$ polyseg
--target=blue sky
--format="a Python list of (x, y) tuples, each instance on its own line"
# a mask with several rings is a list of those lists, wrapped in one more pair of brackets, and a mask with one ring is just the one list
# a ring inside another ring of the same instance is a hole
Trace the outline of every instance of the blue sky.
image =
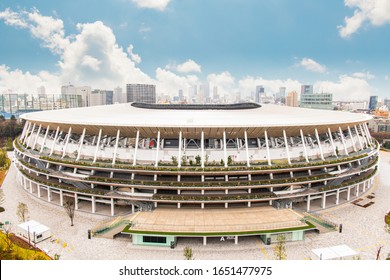
[(219, 87), (222, 93), (233, 95), (237, 90), (248, 96), (257, 84), (263, 84), (269, 94), (277, 91), (280, 86), (286, 86), (288, 91), (298, 90), (301, 83), (314, 84), (315, 91), (332, 91), (338, 100), (358, 99), (366, 100), (370, 94), (389, 98), (390, 71), (389, 67), (390, 23), (390, 1), (378, 0), (367, 1), (361, 0), (330, 1), (308, 0), (291, 1), (287, 0), (212, 0), (208, 1), (192, 0), (174, 0), (48, 1), (20, 1), (2, 0), (0, 4), (0, 31), (3, 39), (0, 45), (0, 93), (9, 91), (35, 93), (38, 86), (44, 85), (49, 93), (58, 93), (62, 84), (88, 85), (94, 88), (111, 88), (133, 82), (149, 82), (157, 84), (158, 92), (173, 95), (180, 89), (186, 90), (192, 85), (208, 82)]

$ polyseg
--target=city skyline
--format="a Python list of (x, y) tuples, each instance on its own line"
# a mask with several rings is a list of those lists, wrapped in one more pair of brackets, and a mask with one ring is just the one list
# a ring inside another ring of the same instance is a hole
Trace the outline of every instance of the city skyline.
[(221, 9), (222, 0), (205, 4), (194, 1), (160, 0), (150, 1), (122, 0), (118, 1), (103, 1), (98, 8), (89, 1), (78, 2), (78, 9), (74, 9), (74, 2), (56, 3), (45, 1), (38, 3), (3, 1), (0, 5), (0, 29), (5, 39), (0, 48), (0, 92), (36, 93), (38, 87), (45, 86), (47, 93), (59, 93), (62, 85), (71, 84), (105, 89), (124, 88), (127, 83), (156, 84), (157, 94), (177, 95), (180, 88), (185, 92), (193, 85), (209, 83), (211, 88), (218, 86), (219, 95), (228, 94), (232, 100), (238, 91), (243, 96), (249, 96), (257, 85), (263, 85), (268, 93), (277, 93), (280, 87), (286, 87), (287, 91), (300, 91), (301, 84), (313, 84), (315, 92), (332, 92), (335, 100), (368, 100), (370, 95), (376, 95), (383, 99), (388, 96), (389, 71), (385, 68), (389, 61), (386, 55), (387, 38), (383, 34), (390, 31), (390, 4), (374, 1), (364, 5), (363, 1), (340, 1), (336, 3), (314, 3), (302, 0), (298, 4), (287, 1), (248, 1), (238, 4), (233, 1), (223, 1), (223, 13)]

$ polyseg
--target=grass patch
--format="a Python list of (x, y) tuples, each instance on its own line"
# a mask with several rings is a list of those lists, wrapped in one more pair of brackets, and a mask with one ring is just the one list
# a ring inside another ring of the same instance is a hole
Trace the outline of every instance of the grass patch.
[(306, 220), (306, 226), (291, 228), (278, 229), (270, 230), (245, 231), (237, 232), (165, 232), (153, 231), (131, 230), (130, 227), (131, 225), (126, 226), (122, 232), (124, 233), (137, 234), (163, 235), (184, 236), (223, 236), (246, 235), (255, 235), (271, 233), (276, 233), (294, 231), (303, 230), (307, 230), (317, 228), (311, 223)]

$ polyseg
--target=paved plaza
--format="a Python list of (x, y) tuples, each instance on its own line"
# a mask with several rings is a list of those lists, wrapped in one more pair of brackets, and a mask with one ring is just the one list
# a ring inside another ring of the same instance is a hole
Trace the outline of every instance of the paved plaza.
[[(50, 255), (59, 254), (61, 259), (67, 260), (74, 259), (105, 259), (109, 260), (124, 259), (183, 259), (183, 248), (188, 245), (193, 249), (195, 259), (199, 260), (226, 259), (230, 260), (243, 259), (273, 259), (273, 246), (265, 246), (258, 237), (240, 237), (238, 245), (234, 245), (234, 240), (221, 241), (217, 238), (208, 238), (207, 247), (203, 245), (201, 238), (180, 238), (176, 248), (139, 246), (133, 245), (128, 239), (122, 238), (118, 239), (96, 238), (88, 239), (87, 231), (112, 218), (105, 216), (94, 215), (78, 211), (75, 215), (74, 226), (70, 226), (70, 221), (63, 208), (31, 196), (22, 188), (16, 185), (16, 169), (12, 165), (2, 186), (5, 196), (5, 201), (2, 206), (7, 210), (0, 214), (0, 221), (10, 221), (15, 232), (18, 222), (16, 214), (17, 204), (22, 201), (28, 205), (31, 219), (35, 220), (51, 228), (54, 237), (43, 242), (39, 243), (39, 247), (47, 251)], [(384, 214), (390, 210), (390, 153), (380, 152), (380, 171), (373, 188), (357, 200), (318, 212), (324, 217), (338, 224), (343, 224), (343, 233), (333, 232), (321, 234), (312, 233), (306, 234), (305, 241), (286, 243), (288, 259), (305, 259), (314, 258), (312, 249), (346, 244), (357, 252), (362, 259), (374, 259), (378, 246), (383, 246), (382, 252), (382, 258), (390, 252), (390, 235), (384, 231)]]

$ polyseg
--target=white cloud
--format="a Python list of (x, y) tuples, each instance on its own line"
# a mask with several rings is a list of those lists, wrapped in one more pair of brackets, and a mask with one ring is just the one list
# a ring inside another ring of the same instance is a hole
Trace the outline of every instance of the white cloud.
[(355, 72), (357, 73), (353, 73), (352, 76), (358, 78), (369, 80), (371, 80), (375, 78), (375, 75), (373, 75), (369, 72)]
[(333, 93), (333, 100), (337, 101), (358, 100), (366, 100), (376, 91), (364, 78), (354, 77), (355, 76), (342, 75), (337, 82), (329, 81), (319, 81), (314, 84), (314, 88), (319, 92), (326, 92)]
[(200, 73), (201, 71), (201, 66), (194, 61), (190, 59), (189, 59), (183, 63), (176, 66), (174, 65), (167, 65), (167, 69), (173, 69), (181, 73), (185, 73), (196, 72)]
[(193, 86), (200, 83), (199, 78), (195, 75), (180, 76), (166, 69), (157, 68), (156, 73), (157, 87), (159, 93), (169, 94), (172, 96), (177, 94), (179, 89), (187, 90), (191, 86)]
[(131, 60), (135, 62), (137, 64), (138, 64), (142, 61), (140, 56), (139, 55), (134, 53), (133, 50), (134, 46), (131, 44), (130, 44), (127, 49), (127, 52), (130, 56)]
[(344, 0), (345, 5), (350, 8), (355, 9), (353, 16), (349, 17), (345, 17), (345, 26), (338, 26), (340, 36), (345, 38), (349, 36), (354, 33), (361, 28), (364, 22), (368, 22), (375, 26), (379, 26), (390, 22), (390, 1), (386, 0)]
[(101, 64), (101, 61), (91, 56), (87, 55), (85, 55), (82, 59), (81, 65), (90, 67), (91, 69), (95, 71), (99, 71), (100, 69), (99, 65)]
[(261, 85), (265, 87), (266, 94), (267, 93), (274, 93), (279, 92), (279, 88), (283, 86), (286, 87), (287, 91), (289, 92), (294, 90), (298, 92), (300, 91), (301, 84), (299, 81), (291, 79), (282, 80), (280, 79), (274, 79), (268, 80), (261, 77), (257, 77), (247, 76), (239, 81), (239, 85), (240, 89), (244, 92), (254, 92), (256, 87), (256, 86)]
[(139, 7), (143, 8), (147, 8), (156, 9), (161, 11), (165, 10), (165, 9), (170, 2), (172, 0), (130, 0), (134, 3)]
[(326, 67), (320, 64), (312, 59), (308, 58), (304, 58), (300, 61), (299, 65), (310, 71), (322, 73), (325, 73), (326, 71)]
[(23, 28), (27, 28), (28, 26), (28, 25), (21, 17), (19, 13), (14, 12), (9, 8), (8, 8), (1, 12), (0, 13), (0, 19), (3, 19), (5, 23), (6, 24), (12, 26)]

